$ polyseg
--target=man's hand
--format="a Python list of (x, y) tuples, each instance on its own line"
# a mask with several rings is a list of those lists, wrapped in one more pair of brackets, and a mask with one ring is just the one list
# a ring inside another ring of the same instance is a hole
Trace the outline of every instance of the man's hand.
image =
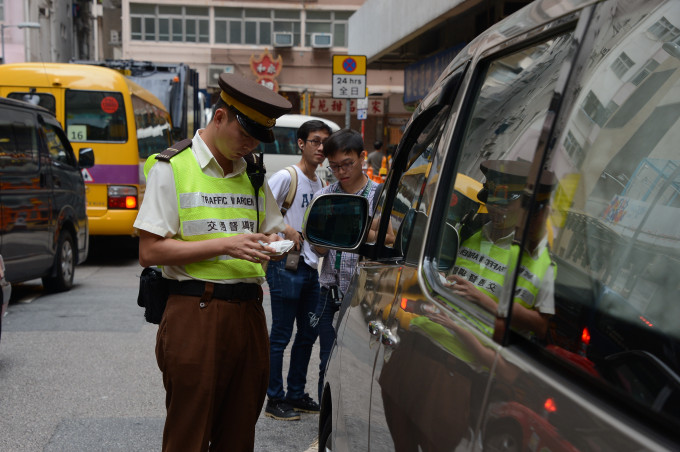
[(279, 236), (275, 234), (268, 236), (261, 233), (255, 233), (251, 234), (240, 234), (222, 239), (226, 248), (224, 253), (238, 259), (241, 259), (256, 263), (263, 261), (270, 260), (269, 256), (263, 253), (263, 251), (275, 253), (275, 249), (266, 245), (272, 241), (280, 240)]
[(294, 242), (294, 249), (298, 251), (301, 250), (303, 238), (299, 232), (289, 225), (286, 225), (286, 229), (283, 232), (286, 240), (290, 240)]

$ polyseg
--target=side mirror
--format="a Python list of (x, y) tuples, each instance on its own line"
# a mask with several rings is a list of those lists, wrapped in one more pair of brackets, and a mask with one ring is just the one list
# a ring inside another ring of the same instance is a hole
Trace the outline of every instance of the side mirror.
[(353, 252), (358, 249), (370, 222), (368, 213), (369, 209), (368, 200), (362, 196), (345, 194), (324, 194), (315, 198), (307, 210), (303, 222), (303, 233), (305, 238), (310, 244), (318, 246)]
[(94, 152), (92, 148), (80, 148), (78, 156), (78, 164), (79, 168), (90, 168), (95, 165), (95, 161)]

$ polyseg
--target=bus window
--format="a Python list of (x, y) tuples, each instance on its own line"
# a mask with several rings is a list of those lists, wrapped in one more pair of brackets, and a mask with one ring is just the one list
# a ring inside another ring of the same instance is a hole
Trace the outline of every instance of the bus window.
[(110, 142), (127, 142), (127, 129), (124, 103), (122, 94), (110, 92), (66, 90), (66, 127), (69, 140), (81, 142), (99, 141)]
[(162, 151), (167, 148), (171, 139), (171, 126), (169, 113), (134, 95), (133, 94), (132, 99), (137, 136), (139, 157), (144, 160), (151, 155)]
[(12, 92), (7, 95), (8, 98), (18, 100), (24, 101), (45, 108), (51, 112), (56, 115), (56, 105), (55, 98), (51, 94), (32, 92)]

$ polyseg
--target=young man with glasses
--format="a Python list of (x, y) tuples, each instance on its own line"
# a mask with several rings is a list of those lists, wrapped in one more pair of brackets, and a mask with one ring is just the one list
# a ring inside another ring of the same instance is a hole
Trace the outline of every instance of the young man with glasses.
[[(319, 277), (321, 288), (315, 315), (311, 319), (313, 325), (318, 327), (320, 343), (320, 365), (318, 395), (320, 401), (324, 380), (324, 373), (335, 337), (335, 331), (332, 323), (335, 312), (339, 309), (340, 301), (347, 290), (358, 261), (358, 254), (313, 247), (318, 254), (324, 256), (321, 273)], [(326, 193), (339, 193), (356, 194), (366, 197), (369, 202), (369, 211), (373, 211), (380, 185), (370, 180), (361, 169), (366, 153), (360, 133), (349, 129), (342, 129), (332, 134), (324, 145), (324, 154), (328, 160), (329, 167), (338, 181), (319, 191), (316, 196)], [(375, 230), (369, 233), (368, 242), (374, 240)]]
[[(305, 212), (313, 197), (323, 186), (316, 174), (316, 169), (324, 160), (324, 143), (331, 134), (331, 128), (321, 120), (310, 120), (301, 125), (297, 132), (297, 145), (301, 152), (301, 159), (293, 168), (296, 173), (296, 187), (290, 187), (293, 179), (287, 168), (280, 170), (269, 179), (269, 185), (280, 209), (284, 203), (290, 191), (294, 190), (295, 195), (290, 205), (283, 213), (286, 226), (282, 236), (295, 243), (295, 251), (290, 253), (288, 259), (277, 262), (270, 262), (267, 269), (267, 280), (271, 296), (272, 324), (270, 334), (270, 369), (267, 404), (265, 410), (265, 416), (280, 420), (300, 420), (300, 412), (319, 413), (319, 406), (305, 391), (307, 371), (313, 345), (317, 336), (317, 329), (308, 322), (315, 311), (319, 296), (318, 257), (303, 239), (300, 233)], [(284, 389), (282, 377), (283, 356), (292, 334), (294, 323), (298, 329), (292, 346), (287, 381), (287, 393)]]

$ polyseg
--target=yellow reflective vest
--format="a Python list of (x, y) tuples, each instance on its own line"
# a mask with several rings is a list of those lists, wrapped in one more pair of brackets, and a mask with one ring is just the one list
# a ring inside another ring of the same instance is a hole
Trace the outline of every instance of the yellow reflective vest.
[[(519, 255), (519, 246), (514, 244), (509, 248), (500, 247), (483, 238), (482, 231), (478, 231), (462, 244), (452, 273), (465, 278), (476, 286), (479, 290), (488, 295), (497, 303), (507, 275), (511, 273)], [(512, 301), (532, 310), (535, 303), (541, 284), (549, 267), (552, 263), (547, 247), (541, 251), (537, 259), (533, 259), (529, 253), (522, 253), (516, 290)]]
[[(236, 176), (228, 178), (216, 178), (204, 174), (189, 147), (188, 148), (170, 159), (176, 186), (180, 228), (177, 239), (185, 241), (199, 241), (222, 237), (229, 237), (244, 233), (246, 229), (255, 232), (259, 229), (256, 225), (257, 219), (256, 204), (260, 210), (260, 226), (265, 218), (265, 198), (264, 189), (260, 187), (258, 204), (256, 203), (252, 185), (245, 171)], [(241, 279), (265, 276), (262, 265), (224, 255), (203, 261), (185, 265), (186, 272), (194, 278), (202, 280)], [(147, 159), (144, 169), (145, 177), (157, 161), (154, 155)]]

